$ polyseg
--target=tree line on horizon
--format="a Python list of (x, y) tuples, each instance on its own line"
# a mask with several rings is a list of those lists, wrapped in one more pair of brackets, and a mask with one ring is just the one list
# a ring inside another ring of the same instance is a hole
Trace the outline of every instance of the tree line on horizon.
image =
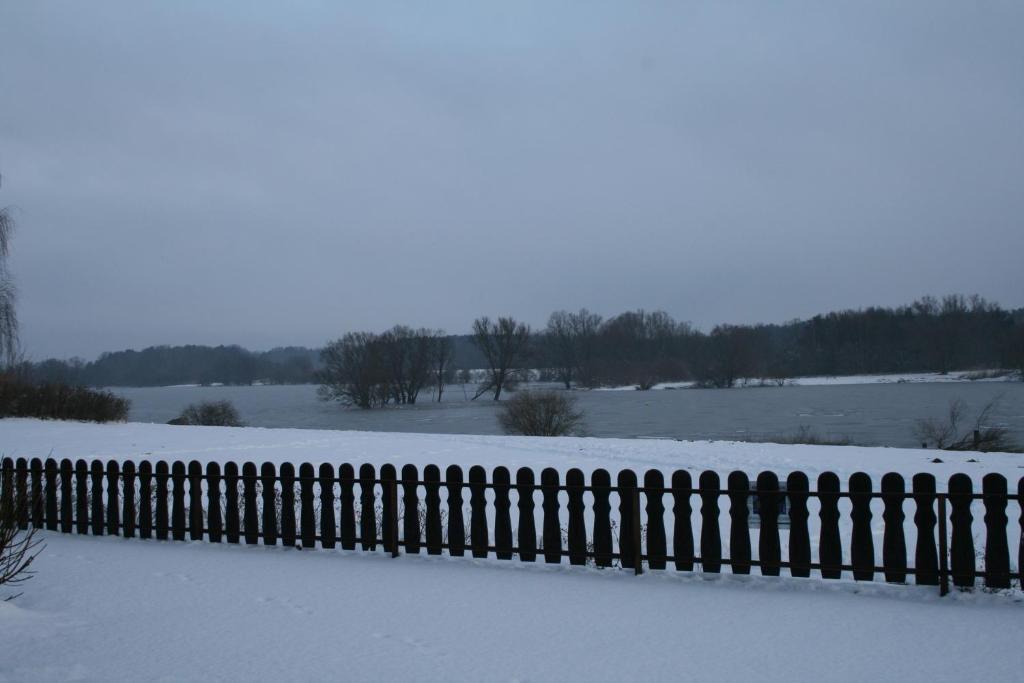
[(536, 330), (512, 318), (478, 318), (470, 335), (448, 335), (440, 331), (398, 325), (382, 333), (352, 332), (318, 349), (289, 347), (254, 353), (239, 346), (161, 346), (102, 354), (96, 361), (50, 359), (36, 363), (24, 362), (17, 369), (34, 380), (98, 386), (155, 386), (181, 384), (319, 383), (325, 397), (363, 406), (416, 403), (425, 388), (436, 394), (457, 378), (466, 383), (469, 369), (484, 370), (472, 379), (480, 382), (474, 397), (489, 394), (496, 398), (527, 376), (525, 369), (539, 369), (539, 379), (560, 382), (567, 388), (630, 385), (645, 389), (659, 382), (692, 381), (706, 387), (729, 387), (746, 378), (777, 384), (790, 377), (1007, 368), (1024, 371), (1024, 309), (1009, 310), (977, 296), (950, 295), (942, 298), (924, 297), (906, 306), (839, 311), (779, 324), (719, 325), (706, 333), (661, 311), (632, 310), (609, 318), (585, 310), (553, 312), (545, 328)]

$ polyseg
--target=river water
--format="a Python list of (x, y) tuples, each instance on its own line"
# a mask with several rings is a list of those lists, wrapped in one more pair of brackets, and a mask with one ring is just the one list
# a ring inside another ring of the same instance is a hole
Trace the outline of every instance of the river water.
[[(961, 399), (968, 405), (969, 422), (988, 402), (997, 401), (989, 422), (1007, 427), (1016, 442), (1024, 442), (1024, 382), (966, 382), (958, 383), (902, 383), (750, 388), (634, 391), (580, 391), (572, 393), (586, 417), (586, 434), (600, 437), (700, 439), (765, 439), (794, 433), (805, 426), (822, 436), (846, 438), (856, 444), (919, 447), (914, 425), (920, 418), (944, 416), (952, 400)], [(418, 405), (370, 410), (351, 409), (317, 400), (315, 385), (287, 385), (283, 386), (112, 388), (132, 401), (130, 421), (165, 422), (177, 416), (189, 402), (231, 400), (249, 426), (439, 433), (500, 434), (495, 403), (482, 397), (471, 402), (472, 388), (457, 385), (447, 388), (444, 403), (435, 403), (425, 394)]]

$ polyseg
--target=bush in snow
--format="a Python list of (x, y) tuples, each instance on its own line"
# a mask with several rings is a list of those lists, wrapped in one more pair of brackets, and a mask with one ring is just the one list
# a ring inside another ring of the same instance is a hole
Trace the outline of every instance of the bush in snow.
[(12, 373), (0, 374), (0, 417), (32, 417), (44, 419), (75, 420), (100, 422), (123, 421), (127, 419), (130, 402), (110, 392), (53, 382), (41, 383), (29, 382)]
[(230, 401), (218, 401), (214, 402), (202, 402), (198, 404), (191, 404), (185, 408), (179, 416), (167, 423), (177, 425), (222, 426), (244, 426), (236, 409)]
[(575, 399), (558, 392), (548, 391), (542, 392), (522, 391), (517, 393), (503, 404), (498, 416), (499, 421), (505, 433), (532, 436), (561, 436), (577, 433), (582, 429), (584, 414), (575, 408)]

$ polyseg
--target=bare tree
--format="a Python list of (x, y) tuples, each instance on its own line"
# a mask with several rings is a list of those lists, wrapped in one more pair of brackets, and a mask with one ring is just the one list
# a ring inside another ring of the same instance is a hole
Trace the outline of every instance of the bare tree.
[(0, 369), (13, 366), (17, 362), (18, 348), (18, 323), (16, 313), (16, 289), (7, 265), (10, 241), (14, 230), (14, 222), (8, 208), (0, 208)]
[(387, 372), (388, 392), (396, 404), (415, 404), (420, 391), (428, 382), (431, 377), (431, 358), (434, 332), (426, 329), (414, 330), (406, 326), (398, 325), (381, 335), (379, 340)]
[(319, 374), (320, 385), (318, 393), (321, 400), (337, 400), (343, 404), (366, 408), (387, 404), (388, 394), (383, 355), (378, 336), (367, 332), (349, 333), (327, 344), (320, 353), (324, 368)]
[(552, 357), (556, 364), (556, 370), (560, 381), (564, 383), (566, 389), (572, 388), (572, 383), (581, 377), (589, 374), (595, 342), (602, 320), (601, 315), (593, 314), (584, 308), (577, 313), (558, 311), (551, 314), (547, 325), (546, 338)]
[(924, 444), (932, 443), (935, 448), (943, 450), (962, 451), (974, 450), (985, 452), (1017, 452), (1021, 447), (1008, 438), (1008, 431), (1005, 427), (991, 424), (992, 414), (996, 409), (1001, 397), (997, 397), (985, 405), (977, 415), (973, 423), (968, 425), (965, 430), (962, 426), (967, 419), (968, 406), (960, 397), (950, 403), (946, 418), (942, 420), (931, 418), (919, 420), (914, 431)]
[(493, 391), (495, 401), (500, 400), (501, 391), (509, 384), (512, 374), (518, 363), (526, 356), (531, 328), (511, 317), (499, 317), (497, 322), (492, 322), (486, 315), (474, 321), (472, 341), (484, 356), (488, 364), (486, 377), (479, 387), (474, 399), (489, 391)]
[(452, 381), (455, 372), (454, 365), (454, 344), (451, 338), (442, 330), (436, 330), (432, 338), (431, 353), (431, 366), (432, 380), (437, 390), (436, 397), (437, 402), (441, 402), (445, 385)]

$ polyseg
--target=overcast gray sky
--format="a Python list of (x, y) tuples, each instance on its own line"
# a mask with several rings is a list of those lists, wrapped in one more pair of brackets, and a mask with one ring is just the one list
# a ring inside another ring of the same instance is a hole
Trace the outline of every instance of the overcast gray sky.
[(1009, 306), (1024, 306), (1024, 40), (1024, 2), (985, 2), (523, 2), (279, 3), (0, 2), (0, 204), (13, 206), (18, 225), (11, 262), (20, 286), (23, 342), (30, 357), (82, 355), (161, 343), (239, 343), (256, 349), (289, 344), (317, 345), (350, 329), (381, 329), (398, 322), (464, 332), (478, 314), (511, 314), (541, 326), (553, 309), (586, 307), (608, 315), (635, 307), (660, 308), (706, 329), (718, 322), (780, 321), (843, 307), (904, 304), (925, 293), (976, 292)]

